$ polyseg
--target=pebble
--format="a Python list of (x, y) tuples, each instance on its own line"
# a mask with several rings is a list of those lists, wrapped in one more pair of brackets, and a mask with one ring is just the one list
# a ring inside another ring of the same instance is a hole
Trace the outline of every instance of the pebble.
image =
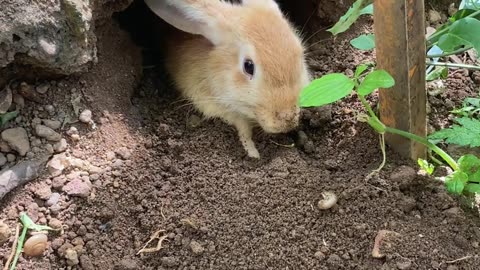
[(7, 156), (7, 161), (10, 162), (14, 162), (16, 160), (16, 156), (13, 154), (7, 154), (6, 158)]
[(75, 196), (84, 198), (88, 197), (91, 191), (91, 186), (79, 179), (78, 178), (71, 181), (65, 185), (62, 189), (66, 193), (71, 196)]
[(66, 133), (67, 133), (67, 135), (71, 136), (77, 134), (78, 134), (78, 129), (76, 127), (72, 126)]
[(37, 125), (35, 128), (35, 132), (39, 137), (44, 138), (50, 141), (54, 141), (57, 142), (61, 140), (61, 135), (53, 130), (53, 129), (44, 125)]
[(0, 221), (0, 245), (1, 245), (9, 240), (11, 234), (11, 230), (10, 229), (7, 225)]
[(190, 247), (192, 251), (195, 255), (199, 255), (203, 253), (205, 249), (204, 248), (201, 244), (193, 240), (190, 243)]
[(57, 250), (64, 244), (64, 239), (62, 238), (58, 238), (54, 239), (51, 243), (51, 245), (52, 249)]
[(431, 24), (435, 24), (439, 23), (442, 19), (440, 13), (437, 11), (433, 10), (429, 10), (428, 13), (428, 17), (429, 21)]
[(0, 151), (3, 153), (8, 153), (12, 151), (12, 150), (8, 144), (8, 143), (4, 141), (0, 141)]
[(80, 258), (80, 264), (83, 270), (95, 270), (95, 268), (89, 257), (86, 255), (81, 255)]
[(25, 107), (25, 101), (24, 97), (18, 94), (14, 94), (13, 97), (13, 102), (17, 105), (15, 106), (19, 109), (21, 109)]
[(47, 166), (48, 170), (53, 177), (60, 176), (58, 175), (62, 174), (63, 170), (67, 168), (71, 165), (70, 159), (63, 153), (64, 154), (58, 154), (54, 156), (53, 157), (47, 164)]
[(86, 123), (88, 124), (92, 122), (92, 113), (91, 111), (87, 109), (87, 110), (82, 111), (80, 115), (79, 114), (79, 119), (81, 122)]
[(66, 151), (68, 147), (68, 143), (67, 143), (66, 139), (62, 138), (61, 140), (53, 145), (53, 149), (55, 153), (60, 153)]
[(131, 151), (125, 147), (120, 147), (120, 148), (116, 150), (116, 154), (118, 154), (122, 159), (126, 160), (130, 159), (131, 155)]
[(79, 263), (78, 255), (76, 250), (72, 249), (67, 249), (65, 253), (65, 257), (67, 261), (67, 264), (70, 266), (78, 265)]
[(106, 159), (109, 161), (113, 161), (111, 160), (115, 159), (116, 154), (114, 153), (116, 152), (111, 151), (107, 151), (106, 155)]
[(35, 191), (35, 195), (42, 200), (47, 200), (51, 197), (52, 193), (52, 192), (49, 186), (45, 186), (40, 188)]
[(53, 120), (43, 119), (42, 121), (44, 125), (54, 130), (56, 130), (60, 128), (62, 124), (61, 122), (57, 120)]
[(53, 219), (50, 219), (50, 221), (48, 225), (52, 228), (54, 229), (58, 229), (62, 228), (62, 222), (59, 220), (55, 218), (51, 218)]
[(11, 106), (13, 99), (12, 92), (10, 88), (8, 86), (3, 89), (5, 90), (0, 91), (0, 114), (4, 114), (8, 111)]
[(50, 115), (54, 115), (55, 114), (55, 110), (54, 106), (50, 105), (46, 105), (45, 108), (45, 109)]
[(2, 153), (0, 153), (0, 166), (2, 166), (6, 164), (7, 163), (7, 159), (5, 155)]
[[(55, 192), (56, 193), (52, 193), (46, 202), (46, 206), (52, 206), (58, 203), (61, 197), (61, 195), (59, 193)], [(63, 188), (63, 183), (62, 186)]]
[(47, 81), (47, 83), (43, 83), (39, 85), (35, 88), (38, 93), (41, 94), (46, 94), (48, 91), (50, 87), (50, 85)]
[(22, 156), (25, 156), (26, 154), (30, 149), (30, 144), (29, 140), (28, 135), (25, 129), (21, 127), (16, 127), (18, 128), (13, 128), (5, 130), (1, 133), (1, 136), (4, 141), (7, 142), (10, 147)]

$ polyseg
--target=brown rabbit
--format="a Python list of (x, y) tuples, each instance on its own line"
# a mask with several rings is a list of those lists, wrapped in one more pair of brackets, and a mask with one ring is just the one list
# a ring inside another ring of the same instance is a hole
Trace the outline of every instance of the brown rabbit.
[(217, 117), (236, 127), (241, 142), (250, 157), (259, 158), (259, 154), (252, 139), (252, 126), (258, 124), (266, 133), (281, 133), (289, 131), (297, 127), (299, 120), (298, 98), (301, 90), (309, 83), (310, 78), (305, 61), (304, 50), (301, 40), (284, 16), (274, 0), (243, 0), (242, 4), (234, 4), (217, 0), (145, 0), (151, 10), (168, 23), (185, 32), (170, 38), (166, 62), (167, 70), (172, 76), (177, 86), (184, 96), (193, 102), (196, 108), (207, 117)]

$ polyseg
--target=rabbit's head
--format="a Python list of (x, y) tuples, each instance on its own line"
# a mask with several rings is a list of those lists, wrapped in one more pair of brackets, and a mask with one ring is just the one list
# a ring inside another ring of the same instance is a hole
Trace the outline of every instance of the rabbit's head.
[(243, 0), (241, 4), (233, 4), (217, 0), (145, 0), (151, 9), (168, 23), (185, 32), (203, 36), (211, 43), (212, 48), (209, 52), (209, 61), (201, 68), (202, 72), (206, 72), (205, 78), (211, 81), (213, 95), (229, 109), (257, 122), (267, 133), (279, 133), (288, 131), (298, 126), (299, 112), (298, 100), (300, 92), (309, 82), (309, 76), (304, 56), (304, 49), (301, 40), (291, 25), (284, 16), (274, 0)]

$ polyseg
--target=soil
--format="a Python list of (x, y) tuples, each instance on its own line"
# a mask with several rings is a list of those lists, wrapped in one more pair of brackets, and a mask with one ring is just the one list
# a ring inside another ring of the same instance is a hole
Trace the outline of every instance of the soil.
[[(141, 78), (140, 49), (115, 25), (105, 24), (99, 28), (99, 63), (87, 74), (55, 81), (44, 100), (73, 115), (70, 97), (79, 91), (83, 98), (81, 106), (92, 110), (96, 128), (77, 122), (68, 124), (61, 130), (69, 144), (67, 155), (90, 163), (101, 169), (95, 171), (70, 167), (57, 178), (45, 173), (38, 179), (16, 189), (1, 200), (0, 218), (13, 230), (21, 211), (26, 211), (39, 225), (60, 221), (64, 226), (64, 233), (49, 232), (49, 248), (42, 258), (21, 258), (17, 269), (156, 269), (479, 269), (480, 219), (476, 210), (466, 207), (466, 203), (447, 194), (442, 184), (417, 172), (416, 164), (389, 151), (387, 164), (380, 174), (368, 177), (381, 161), (378, 137), (367, 125), (356, 121), (355, 115), (361, 108), (354, 96), (332, 106), (303, 111), (301, 131), (273, 137), (256, 130), (255, 140), (263, 159), (257, 161), (247, 158), (234, 130), (218, 120), (202, 120), (192, 107), (182, 101), (160, 68), (145, 67)], [(313, 37), (309, 63), (317, 76), (331, 72), (353, 73), (356, 63), (371, 59), (375, 55), (356, 51), (348, 43), (351, 37), (371, 29), (366, 21), (334, 41), (321, 35)], [(449, 121), (447, 104), (460, 105), (464, 96), (474, 95), (480, 85), (473, 83), (472, 74), (457, 71), (446, 80), (447, 90), (434, 97), (440, 101), (432, 104), (431, 125), (435, 128)], [(135, 255), (159, 229), (166, 237), (159, 251), (141, 255)], [(79, 179), (92, 187), (86, 198), (67, 195), (64, 186)], [(338, 203), (332, 209), (322, 210), (316, 206), (326, 190), (338, 195)], [(49, 189), (62, 195), (56, 208), (49, 206), (40, 190)], [(372, 258), (375, 239), (383, 230), (389, 231), (379, 245), (383, 258)], [(0, 268), (6, 262), (13, 240), (11, 236), (9, 241), (0, 246)], [(76, 140), (66, 132), (73, 125), (79, 130), (80, 139)], [(30, 111), (38, 111), (41, 105), (26, 101)], [(66, 255), (68, 249), (75, 251), (78, 261)]]

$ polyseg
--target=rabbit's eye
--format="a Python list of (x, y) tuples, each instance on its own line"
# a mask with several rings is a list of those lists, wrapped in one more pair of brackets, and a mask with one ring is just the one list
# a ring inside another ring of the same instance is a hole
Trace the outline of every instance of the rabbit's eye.
[(249, 77), (253, 77), (255, 70), (255, 66), (252, 60), (248, 59), (247, 58), (244, 62), (244, 71)]

